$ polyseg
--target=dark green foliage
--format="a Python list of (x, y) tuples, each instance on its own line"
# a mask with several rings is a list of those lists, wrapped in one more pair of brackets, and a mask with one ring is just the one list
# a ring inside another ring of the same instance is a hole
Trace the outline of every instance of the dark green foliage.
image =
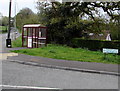
[[(102, 2), (98, 3), (94, 2), (80, 2), (82, 3), (76, 2), (66, 2), (62, 3), (56, 2), (52, 2), (48, 4), (47, 7), (43, 7), (45, 6), (44, 4), (46, 3), (38, 3), (38, 7), (37, 7), (39, 11), (38, 13), (40, 22), (48, 27), (48, 42), (51, 43), (68, 44), (70, 43), (71, 39), (75, 38), (76, 37), (81, 37), (85, 35), (82, 35), (83, 31), (91, 32), (96, 33), (100, 33), (104, 30), (107, 30), (107, 22), (105, 22), (105, 17), (104, 19), (102, 18), (96, 17), (95, 14), (96, 14), (99, 16), (100, 11), (95, 8), (99, 8), (103, 9), (103, 12), (107, 12), (111, 19), (115, 19), (114, 13), (110, 13), (113, 12), (113, 8), (114, 10), (118, 10), (119, 8), (119, 2), (113, 3), (115, 2), (105, 2), (107, 3)], [(116, 32), (113, 36), (113, 33), (112, 35), (116, 40)], [(85, 18), (85, 16), (89, 17), (85, 19), (83, 19), (83, 17)]]
[(88, 48), (90, 50), (102, 50), (102, 48), (111, 48), (120, 49), (120, 41), (109, 41), (95, 40), (87, 40), (79, 38), (74, 38), (73, 40), (72, 38), (71, 45), (69, 46), (75, 47)]
[(3, 16), (2, 18), (1, 16), (0, 22), (0, 26), (8, 26), (8, 22), (9, 18), (7, 16)]
[(111, 32), (112, 38), (116, 40), (120, 40), (120, 15), (114, 15), (115, 18), (114, 19), (113, 18), (114, 22), (111, 21), (108, 26), (109, 26), (109, 28)]
[(6, 30), (2, 30), (2, 33), (6, 33), (7, 32), (7, 28)]

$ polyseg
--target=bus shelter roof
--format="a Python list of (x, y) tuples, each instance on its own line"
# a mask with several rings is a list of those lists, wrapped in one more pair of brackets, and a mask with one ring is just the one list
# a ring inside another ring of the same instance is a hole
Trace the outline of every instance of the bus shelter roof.
[(35, 27), (45, 27), (40, 24), (28, 24), (23, 26), (24, 27), (32, 27), (30, 28)]

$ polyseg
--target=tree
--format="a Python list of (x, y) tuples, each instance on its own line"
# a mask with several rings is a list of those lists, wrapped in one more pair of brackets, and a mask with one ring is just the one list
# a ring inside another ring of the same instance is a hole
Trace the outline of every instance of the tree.
[(8, 22), (9, 18), (6, 16), (4, 16), (1, 18), (2, 22), (2, 26), (8, 26)]
[(1, 20), (3, 16), (1, 12), (0, 13), (0, 18)]
[(119, 27), (120, 23), (120, 15), (115, 15), (115, 18), (110, 21), (108, 25), (109, 27), (110, 25), (110, 30), (112, 37), (112, 39), (116, 40), (120, 40), (120, 25)]
[(22, 30), (23, 25), (26, 24), (32, 24), (30, 23), (34, 24), (39, 23), (38, 16), (37, 14), (33, 13), (34, 12), (30, 9), (28, 8), (24, 8), (21, 10), (20, 11), (16, 16), (16, 24), (18, 29)]
[[(110, 19), (114, 19), (115, 18), (114, 16), (116, 11), (119, 10), (120, 5), (120, 2), (80, 2), (82, 3), (76, 2), (66, 2), (62, 3), (56, 2), (52, 2), (50, 5), (50, 2), (46, 8), (44, 8), (45, 4), (44, 6), (45, 3), (38, 3), (38, 9), (40, 9), (38, 13), (39, 13), (39, 17), (41, 17), (43, 18), (39, 21), (41, 22), (46, 25), (47, 25), (49, 30), (48, 32), (50, 41), (54, 41), (56, 43), (64, 43), (66, 44), (70, 40), (75, 37), (78, 37), (82, 36), (82, 31), (84, 30), (88, 30), (90, 31), (95, 30), (92, 32), (95, 32), (100, 33), (103, 28), (104, 30), (105, 23), (103, 19), (100, 19), (96, 16), (100, 13), (98, 9), (98, 8), (103, 10), (103, 12), (106, 12), (110, 17)], [(85, 18), (84, 20), (85, 16), (89, 17), (86, 20)], [(117, 14), (118, 16), (118, 13)]]
[(2, 26), (2, 17), (3, 17), (1, 12), (0, 15), (0, 26)]

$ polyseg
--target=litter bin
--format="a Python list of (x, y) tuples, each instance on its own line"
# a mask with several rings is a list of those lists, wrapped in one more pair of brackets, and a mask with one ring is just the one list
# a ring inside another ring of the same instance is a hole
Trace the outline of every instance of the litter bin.
[(11, 44), (11, 39), (6, 39), (6, 46), (7, 48), (11, 48), (12, 47)]

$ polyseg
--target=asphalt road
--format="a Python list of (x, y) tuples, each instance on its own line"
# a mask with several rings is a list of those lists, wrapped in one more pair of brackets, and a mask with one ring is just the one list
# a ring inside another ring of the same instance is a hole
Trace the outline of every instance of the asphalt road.
[(3, 60), (2, 63), (2, 83), (3, 85), (20, 86), (24, 86), (47, 87), (57, 88), (68, 89), (117, 89), (118, 87), (118, 78), (117, 76), (107, 75), (98, 74), (88, 73), (79, 72), (71, 71), (61, 70), (57, 69), (47, 68), (32, 66), (20, 64), (12, 62), (9, 62), (9, 60)]
[(3, 53), (1, 52), (6, 51), (6, 47), (5, 49), (6, 44), (5, 46), (6, 42), (7, 34), (0, 34), (0, 53)]

